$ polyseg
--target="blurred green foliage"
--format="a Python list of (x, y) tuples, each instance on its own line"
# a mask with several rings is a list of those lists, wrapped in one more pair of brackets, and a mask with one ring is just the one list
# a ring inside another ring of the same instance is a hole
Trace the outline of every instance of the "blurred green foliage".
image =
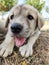
[(44, 7), (45, 1), (43, 0), (26, 0), (26, 2), (24, 3), (34, 6), (40, 13), (43, 7)]
[(13, 6), (14, 5), (17, 3), (17, 0), (0, 0), (0, 11), (6, 11), (10, 10)]
[(49, 13), (49, 7), (47, 5), (46, 8), (47, 13)]

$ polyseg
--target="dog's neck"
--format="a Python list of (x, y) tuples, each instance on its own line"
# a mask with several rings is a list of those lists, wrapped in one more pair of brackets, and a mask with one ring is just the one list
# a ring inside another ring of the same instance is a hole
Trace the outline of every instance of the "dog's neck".
[(38, 28), (32, 33), (31, 33), (30, 37), (32, 37), (33, 36), (41, 33)]

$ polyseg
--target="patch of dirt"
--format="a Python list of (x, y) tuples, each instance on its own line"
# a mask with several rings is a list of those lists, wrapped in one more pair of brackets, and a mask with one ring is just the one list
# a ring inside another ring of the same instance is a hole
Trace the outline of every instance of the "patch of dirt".
[[(40, 36), (39, 37), (39, 38), (34, 45), (34, 46), (33, 50), (34, 48), (34, 52), (32, 56), (27, 58), (25, 58), (21, 57), (20, 53), (18, 52), (18, 48), (15, 47), (12, 55), (7, 57), (8, 58), (4, 58), (0, 57), (0, 65), (49, 65), (49, 32), (42, 32)], [(1, 37), (3, 36), (0, 36), (0, 41), (4, 39), (5, 38), (1, 39)]]

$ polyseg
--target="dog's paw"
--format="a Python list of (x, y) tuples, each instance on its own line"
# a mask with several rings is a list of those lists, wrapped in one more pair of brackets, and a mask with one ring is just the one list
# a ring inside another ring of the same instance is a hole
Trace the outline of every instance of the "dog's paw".
[(6, 57), (12, 53), (13, 49), (13, 47), (11, 47), (11, 45), (4, 43), (6, 44), (1, 44), (0, 47), (0, 56), (5, 57)]
[(28, 57), (32, 55), (33, 54), (33, 50), (32, 47), (28, 46), (29, 45), (25, 45), (21, 47), (20, 46), (19, 51), (23, 58), (24, 57)]

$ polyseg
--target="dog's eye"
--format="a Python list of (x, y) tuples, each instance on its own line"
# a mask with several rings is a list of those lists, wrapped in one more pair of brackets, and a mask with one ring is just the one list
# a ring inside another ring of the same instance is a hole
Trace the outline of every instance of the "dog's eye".
[(30, 21), (31, 19), (32, 21), (33, 17), (32, 15), (28, 15), (27, 17)]
[(11, 14), (10, 19), (13, 19), (14, 17), (14, 15), (12, 15)]

